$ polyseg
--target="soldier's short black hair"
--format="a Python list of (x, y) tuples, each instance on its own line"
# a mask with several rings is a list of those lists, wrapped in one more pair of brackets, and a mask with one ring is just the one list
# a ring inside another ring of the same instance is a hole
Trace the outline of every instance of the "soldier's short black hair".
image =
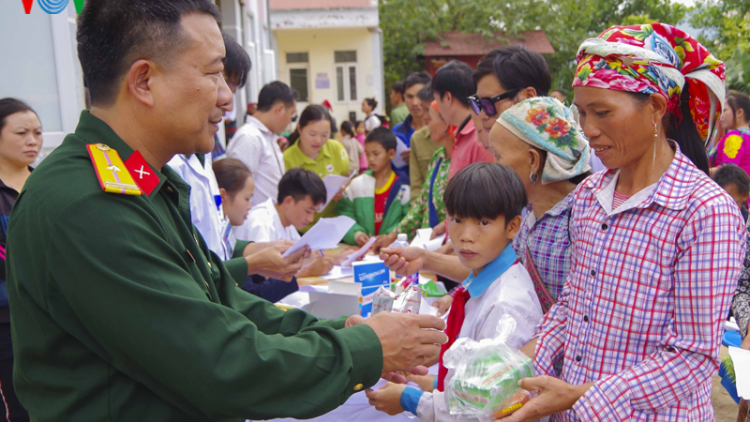
[(224, 61), (224, 72), (228, 79), (237, 81), (238, 88), (244, 87), (247, 81), (248, 75), (252, 68), (252, 63), (248, 53), (232, 36), (221, 30), (226, 50), (226, 55)]
[(117, 95), (119, 83), (135, 61), (146, 58), (163, 63), (168, 62), (179, 49), (181, 41), (182, 15), (196, 13), (209, 15), (219, 21), (221, 17), (216, 5), (209, 0), (87, 0), (77, 22), (77, 33), (78, 53), (85, 81), (90, 91), (92, 105), (108, 105), (113, 103)]
[(724, 187), (732, 184), (736, 185), (737, 189), (740, 194), (746, 194), (750, 192), (750, 178), (744, 169), (733, 164), (727, 164), (720, 167), (715, 173), (712, 178), (719, 186)]
[(292, 107), (295, 103), (298, 97), (298, 93), (282, 81), (274, 81), (264, 86), (261, 90), (258, 97), (257, 110), (263, 112), (268, 111), (278, 102), (283, 102), (286, 107)]
[(473, 77), (475, 84), (484, 77), (493, 73), (504, 89), (509, 90), (518, 88), (522, 89), (533, 86), (539, 96), (547, 96), (551, 88), (551, 75), (547, 63), (542, 55), (519, 45), (514, 45), (493, 50), (480, 60), (474, 73)]
[(386, 151), (392, 150), (396, 150), (397, 146), (397, 140), (396, 136), (392, 131), (387, 128), (381, 126), (377, 128), (368, 134), (365, 140), (365, 143), (375, 142), (381, 144)]
[(309, 194), (315, 206), (325, 203), (327, 196), (326, 188), (321, 178), (315, 172), (301, 168), (293, 168), (284, 175), (279, 183), (277, 200), (280, 205), (285, 198), (290, 196), (297, 202), (305, 199)]
[(444, 198), (447, 212), (449, 216), (458, 218), (493, 219), (504, 216), (506, 223), (520, 215), (528, 202), (525, 189), (518, 175), (508, 167), (497, 164), (481, 162), (472, 164), (459, 171), (450, 181), (446, 189)]
[(469, 103), (468, 98), (476, 93), (476, 85), (472, 77), (474, 71), (468, 64), (459, 61), (453, 60), (438, 70), (432, 81), (432, 88), (433, 92), (439, 95), (441, 99), (449, 92), (462, 104), (468, 107)]

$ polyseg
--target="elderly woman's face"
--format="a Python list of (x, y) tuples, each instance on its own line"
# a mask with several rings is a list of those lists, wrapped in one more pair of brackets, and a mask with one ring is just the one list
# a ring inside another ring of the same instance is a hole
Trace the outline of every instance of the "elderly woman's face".
[(530, 151), (532, 148), (529, 144), (520, 139), (503, 126), (496, 123), (490, 132), (489, 139), (490, 152), (494, 155), (495, 163), (507, 166), (517, 173), (523, 182), (524, 186), (528, 192), (531, 185), (531, 172), (538, 172), (538, 169), (531, 170), (531, 158)]
[(618, 169), (634, 163), (653, 151), (654, 145), (654, 123), (658, 122), (661, 131), (660, 116), (656, 115), (652, 106), (648, 105), (651, 100), (642, 102), (629, 93), (601, 88), (585, 87), (574, 87), (575, 97), (574, 103), (578, 109), (580, 118), (580, 123), (593, 151), (606, 167), (610, 169)]

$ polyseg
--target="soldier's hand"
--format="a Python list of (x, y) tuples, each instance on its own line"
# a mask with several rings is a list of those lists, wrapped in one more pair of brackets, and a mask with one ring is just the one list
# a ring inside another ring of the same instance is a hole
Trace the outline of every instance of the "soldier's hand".
[(393, 247), (391, 248), (384, 248), (380, 250), (380, 258), (384, 261), (386, 266), (392, 271), (396, 272), (400, 276), (404, 276), (413, 274), (420, 270), (424, 267), (424, 255), (426, 251), (422, 249), (414, 247)]
[(268, 278), (289, 279), (301, 269), (304, 255), (309, 252), (307, 247), (303, 248), (286, 258), (281, 255), (291, 246), (284, 244), (278, 244), (270, 247), (266, 247), (257, 252), (245, 257), (248, 263), (249, 274), (259, 274)]
[(388, 313), (379, 313), (365, 322), (374, 330), (381, 343), (383, 355), (383, 372), (389, 372), (407, 370), (422, 364), (429, 359), (439, 354), (441, 345), (448, 341), (447, 336), (440, 331), (445, 330), (445, 322), (438, 317), (427, 315), (399, 314)]
[(284, 246), (291, 247), (294, 243), (293, 241), (284, 239), (286, 240), (282, 240), (267, 242), (252, 242), (247, 245), (243, 251), (243, 256), (246, 257), (254, 254), (267, 248), (271, 247), (280, 246)]

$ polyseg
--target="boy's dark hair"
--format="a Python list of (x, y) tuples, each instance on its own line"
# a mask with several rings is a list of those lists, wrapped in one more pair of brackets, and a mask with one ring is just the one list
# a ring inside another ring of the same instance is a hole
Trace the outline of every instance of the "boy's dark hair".
[(0, 132), (1, 132), (6, 123), (7, 117), (13, 114), (21, 112), (31, 111), (36, 113), (29, 105), (22, 101), (14, 98), (4, 98), (0, 100)]
[(296, 203), (304, 199), (309, 195), (312, 199), (314, 205), (319, 205), (325, 202), (327, 197), (327, 193), (326, 188), (322, 180), (315, 172), (301, 168), (293, 168), (284, 175), (278, 185), (278, 195), (277, 200), (280, 205), (285, 198), (291, 196)]
[(77, 34), (78, 54), (86, 84), (89, 89), (92, 105), (110, 105), (115, 101), (118, 91), (118, 85), (133, 63), (140, 59), (149, 59), (164, 64), (169, 63), (177, 53), (183, 51), (184, 40), (181, 31), (181, 20), (183, 15), (197, 13), (209, 15), (219, 21), (221, 17), (216, 5), (211, 0), (164, 0), (160, 1), (146, 0), (87, 0), (77, 21)]
[(715, 173), (712, 178), (719, 186), (724, 187), (732, 184), (736, 185), (739, 193), (744, 194), (750, 193), (750, 178), (744, 169), (732, 164), (727, 164), (720, 167)]
[(240, 190), (244, 188), (247, 178), (252, 176), (251, 173), (244, 163), (236, 159), (226, 158), (212, 162), (212, 166), (219, 188), (223, 188), (230, 196), (234, 197)]
[(395, 135), (392, 131), (387, 128), (383, 127), (378, 127), (367, 135), (364, 143), (376, 142), (382, 145), (386, 152), (392, 149), (396, 151), (397, 145), (397, 139)]
[(564, 96), (566, 96), (565, 92), (563, 90), (559, 89), (552, 89), (554, 90), (550, 91), (550, 94), (557, 92), (563, 95)]
[(404, 92), (410, 88), (415, 85), (420, 84), (429, 85), (432, 79), (427, 72), (414, 72), (407, 77), (404, 82)]
[(258, 97), (257, 110), (262, 112), (269, 111), (277, 102), (282, 101), (287, 108), (294, 106), (294, 105), (299, 95), (287, 85), (280, 81), (274, 81), (264, 86), (261, 90)]
[(726, 102), (732, 109), (735, 114), (739, 109), (744, 110), (744, 116), (745, 120), (750, 122), (750, 97), (743, 93), (736, 91), (729, 91), (729, 92), (726, 98)]
[(365, 98), (365, 100), (364, 100), (373, 110), (376, 108), (377, 108), (378, 103), (376, 99), (374, 98)]
[(345, 120), (341, 125), (341, 132), (346, 135), (353, 137), (356, 135), (354, 129), (353, 123), (351, 121)]
[(238, 88), (244, 87), (247, 81), (248, 75), (252, 68), (251, 60), (247, 52), (232, 36), (225, 32), (221, 31), (226, 50), (226, 55), (224, 61), (224, 72), (228, 79), (237, 81)]
[(446, 189), (444, 198), (447, 212), (449, 216), (458, 218), (495, 219), (500, 215), (504, 216), (506, 223), (520, 215), (528, 202), (525, 189), (518, 175), (508, 167), (497, 164), (480, 162), (472, 164), (459, 171), (450, 181)]
[(403, 96), (405, 92), (405, 82), (403, 81), (396, 81), (392, 86), (392, 91), (399, 93), (403, 98)]
[(426, 84), (418, 93), (418, 96), (421, 101), (427, 101), (431, 103), (434, 99), (432, 88), (430, 84)]
[(475, 84), (484, 77), (490, 74), (494, 74), (502, 86), (507, 90), (530, 87), (535, 88), (538, 96), (547, 96), (551, 88), (551, 75), (547, 64), (543, 56), (522, 46), (514, 45), (493, 50), (480, 60), (474, 73), (473, 78)]
[(453, 60), (438, 70), (432, 81), (432, 87), (433, 93), (437, 93), (442, 99), (448, 91), (462, 104), (468, 108), (469, 102), (468, 98), (476, 93), (476, 85), (473, 78), (474, 71), (468, 64), (459, 61)]

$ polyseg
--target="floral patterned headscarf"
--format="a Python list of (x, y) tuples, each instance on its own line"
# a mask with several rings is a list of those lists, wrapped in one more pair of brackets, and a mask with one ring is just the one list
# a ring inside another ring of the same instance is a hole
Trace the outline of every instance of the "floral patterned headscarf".
[(583, 136), (570, 110), (554, 97), (534, 97), (518, 103), (501, 114), (497, 122), (525, 142), (540, 149), (547, 151), (547, 156), (542, 173), (542, 184), (546, 184), (569, 179), (582, 174), (590, 170), (589, 162), (591, 151), (588, 142)]
[(588, 39), (580, 46), (577, 57), (578, 65), (573, 85), (649, 94), (659, 93), (667, 99), (670, 111), (680, 118), (680, 95), (687, 84), (690, 94), (690, 111), (700, 136), (707, 142), (720, 117), (725, 98), (725, 64), (718, 60), (701, 44), (682, 30), (666, 24), (655, 23), (642, 25), (624, 26), (614, 26), (606, 30), (597, 38)]

